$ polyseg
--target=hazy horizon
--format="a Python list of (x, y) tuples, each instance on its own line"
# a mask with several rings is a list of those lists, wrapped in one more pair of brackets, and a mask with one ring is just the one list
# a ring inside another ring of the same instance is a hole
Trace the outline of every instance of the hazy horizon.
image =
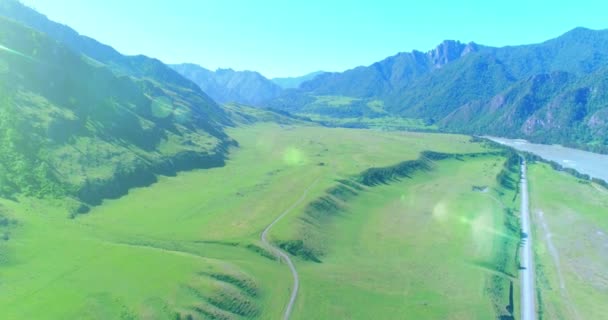
[[(399, 52), (430, 50), (442, 41), (448, 39), (494, 46), (514, 45), (540, 42), (560, 35), (576, 27), (595, 29), (606, 29), (603, 13), (608, 7), (606, 3), (594, 0), (555, 4), (548, 1), (541, 1), (530, 4), (522, 0), (498, 5), (477, 1), (453, 3), (447, 1), (428, 3), (404, 4), (392, 1), (376, 2), (334, 2), (314, 1), (283, 3), (275, 0), (262, 2), (232, 1), (211, 2), (205, 1), (185, 1), (179, 7), (167, 2), (116, 1), (36, 0), (22, 0), (25, 4), (48, 16), (52, 20), (68, 25), (80, 33), (110, 45), (125, 55), (142, 54), (157, 58), (168, 64), (195, 63), (212, 70), (220, 68), (257, 71), (270, 78), (299, 76), (316, 71), (342, 71), (363, 65), (368, 65)], [(99, 23), (110, 20), (111, 24)]]

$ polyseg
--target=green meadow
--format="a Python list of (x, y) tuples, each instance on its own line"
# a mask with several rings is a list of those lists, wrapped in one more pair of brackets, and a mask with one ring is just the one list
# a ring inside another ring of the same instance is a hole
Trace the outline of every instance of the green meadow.
[[(505, 207), (514, 207), (513, 194), (496, 185), (496, 176), (502, 167), (505, 158), (493, 156), (440, 161), (432, 170), (415, 174), (409, 178), (363, 190), (343, 207), (327, 224), (320, 227), (326, 254), (320, 263), (309, 262), (301, 264), (302, 293), (294, 319), (487, 319), (508, 314), (509, 285), (512, 280), (517, 289), (515, 252), (519, 240), (517, 231), (506, 228), (507, 220), (516, 218), (505, 214)], [(475, 185), (489, 188), (482, 191), (472, 189)]]
[(598, 319), (605, 318), (608, 311), (608, 274), (605, 269), (608, 264), (608, 190), (600, 186), (554, 170), (543, 163), (530, 166), (529, 172), (532, 226), (534, 226), (533, 235), (536, 239), (535, 252), (537, 267), (537, 276), (536, 281), (539, 300), (539, 313), (543, 319)]
[[(319, 263), (297, 254), (293, 257), (301, 277), (301, 288), (292, 319), (348, 318), (361, 319), (375, 318), (394, 319), (423, 316), (456, 319), (484, 318), (508, 313), (509, 284), (513, 276), (517, 235), (510, 230), (516, 191), (498, 184), (496, 177), (505, 167), (506, 158), (483, 144), (472, 142), (468, 136), (423, 133), (387, 132), (262, 123), (230, 129), (229, 134), (239, 142), (223, 167), (179, 173), (171, 177), (163, 177), (148, 187), (136, 188), (117, 200), (106, 200), (88, 213), (70, 217), (69, 200), (22, 198), (0, 201), (0, 262), (0, 302), (4, 319), (79, 319), (280, 319), (293, 283), (286, 265), (277, 261), (259, 241), (261, 230), (298, 199), (306, 188), (311, 187), (306, 200), (272, 229), (270, 239), (279, 245), (298, 240), (319, 252)], [(427, 163), (428, 167), (369, 186), (356, 181), (368, 168), (381, 168), (416, 159), (426, 150), (460, 155)], [(311, 204), (344, 183), (351, 184), (352, 196), (337, 199), (337, 211), (308, 225), (307, 220)]]

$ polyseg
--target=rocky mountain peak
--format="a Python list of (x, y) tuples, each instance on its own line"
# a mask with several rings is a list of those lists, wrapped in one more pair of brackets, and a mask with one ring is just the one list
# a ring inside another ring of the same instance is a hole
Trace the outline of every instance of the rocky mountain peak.
[(458, 41), (450, 40), (445, 40), (434, 49), (426, 53), (427, 54), (432, 64), (437, 68), (439, 68), (446, 64), (459, 58), (471, 52), (475, 52), (478, 48), (476, 44), (472, 42), (465, 44)]

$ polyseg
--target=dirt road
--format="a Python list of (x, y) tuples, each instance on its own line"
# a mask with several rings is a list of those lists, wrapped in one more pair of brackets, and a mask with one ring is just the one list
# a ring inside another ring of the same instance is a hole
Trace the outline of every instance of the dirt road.
[(283, 316), (284, 320), (288, 320), (290, 316), (297, 297), (300, 282), (298, 273), (295, 265), (288, 254), (268, 241), (268, 234), (272, 227), (292, 210), (305, 200), (309, 190), (315, 185), (318, 180), (312, 182), (302, 194), (299, 199), (294, 202), (290, 207), (285, 210), (272, 222), (265, 228), (261, 234), (261, 242), (273, 252), (277, 256), (286, 262), (292, 274), (293, 280), (293, 285), (291, 295)]

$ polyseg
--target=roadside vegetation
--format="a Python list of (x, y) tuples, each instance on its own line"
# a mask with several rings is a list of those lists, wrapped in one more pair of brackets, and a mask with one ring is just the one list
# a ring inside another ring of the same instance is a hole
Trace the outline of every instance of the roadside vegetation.
[(536, 287), (538, 291), (540, 319), (601, 319), (608, 311), (605, 302), (608, 298), (608, 274), (605, 267), (608, 263), (608, 190), (597, 183), (561, 172), (553, 170), (551, 166), (544, 163), (537, 163), (529, 166), (531, 210), (533, 233), (536, 240), (535, 252), (537, 267)]

